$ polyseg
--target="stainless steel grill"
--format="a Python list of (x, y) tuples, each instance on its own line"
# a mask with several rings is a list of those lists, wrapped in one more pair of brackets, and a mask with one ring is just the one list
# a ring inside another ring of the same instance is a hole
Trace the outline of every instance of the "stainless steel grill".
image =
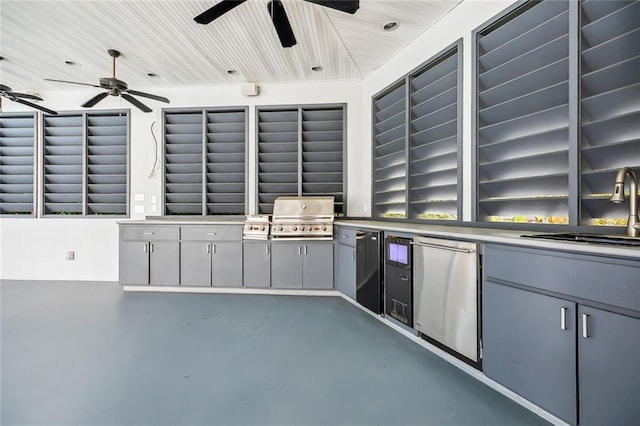
[(270, 217), (267, 215), (251, 215), (246, 218), (244, 225), (243, 232), (243, 239), (266, 240), (269, 238), (270, 230)]
[(297, 197), (278, 197), (274, 203), (273, 217), (271, 235), (274, 238), (285, 239), (320, 239), (329, 240), (333, 239), (334, 207), (335, 198), (331, 196), (299, 196)]

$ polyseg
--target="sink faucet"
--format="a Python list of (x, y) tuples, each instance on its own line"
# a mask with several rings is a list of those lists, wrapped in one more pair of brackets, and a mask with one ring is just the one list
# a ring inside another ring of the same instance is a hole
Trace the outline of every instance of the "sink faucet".
[(630, 204), (629, 215), (627, 223), (627, 235), (631, 237), (636, 237), (640, 236), (640, 221), (638, 217), (638, 181), (637, 176), (633, 170), (627, 167), (623, 167), (618, 170), (612, 196), (610, 202), (617, 204), (624, 202), (624, 181), (626, 176), (629, 175), (630, 179)]

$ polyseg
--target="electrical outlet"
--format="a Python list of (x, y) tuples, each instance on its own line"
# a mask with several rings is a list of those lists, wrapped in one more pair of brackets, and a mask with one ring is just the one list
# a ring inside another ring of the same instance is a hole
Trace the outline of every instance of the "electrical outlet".
[(68, 260), (70, 261), (75, 259), (75, 252), (73, 251), (67, 251), (66, 254), (66, 260)]

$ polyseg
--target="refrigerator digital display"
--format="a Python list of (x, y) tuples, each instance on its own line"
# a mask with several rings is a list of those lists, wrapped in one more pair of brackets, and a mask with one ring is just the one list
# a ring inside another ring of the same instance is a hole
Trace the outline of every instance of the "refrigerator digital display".
[(392, 243), (388, 243), (388, 255), (390, 261), (399, 263), (404, 265), (408, 265), (408, 246), (400, 244)]

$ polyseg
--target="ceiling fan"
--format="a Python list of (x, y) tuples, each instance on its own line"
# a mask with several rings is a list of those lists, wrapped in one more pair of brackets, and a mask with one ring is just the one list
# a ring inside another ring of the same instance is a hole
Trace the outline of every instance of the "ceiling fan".
[(130, 89), (125, 81), (120, 80), (116, 78), (116, 59), (122, 55), (118, 50), (109, 49), (108, 52), (112, 59), (112, 77), (100, 78), (99, 85), (77, 82), (52, 79), (44, 79), (49, 81), (88, 86), (105, 89), (107, 91), (98, 94), (83, 104), (82, 107), (91, 107), (95, 105), (100, 101), (109, 95), (114, 96), (119, 96), (126, 100), (147, 114), (153, 110), (131, 95), (141, 96), (147, 98), (167, 103), (171, 102), (167, 98)]
[(40, 101), (44, 100), (41, 97), (34, 95), (23, 93), (13, 92), (11, 88), (7, 86), (0, 84), (0, 108), (1, 106), (1, 98), (6, 98), (14, 102), (20, 103), (39, 110), (48, 114), (55, 115), (59, 114), (57, 112), (33, 103), (25, 100), (26, 99)]
[[(274, 26), (280, 40), (282, 47), (291, 47), (297, 44), (292, 28), (287, 16), (281, 0), (271, 0), (267, 5), (268, 10)], [(246, 1), (247, 0), (223, 0), (194, 18), (196, 22), (204, 25), (208, 24)], [(359, 0), (335, 0), (331, 1), (319, 0), (304, 0), (309, 2), (333, 9), (351, 14), (355, 14), (359, 7)]]

